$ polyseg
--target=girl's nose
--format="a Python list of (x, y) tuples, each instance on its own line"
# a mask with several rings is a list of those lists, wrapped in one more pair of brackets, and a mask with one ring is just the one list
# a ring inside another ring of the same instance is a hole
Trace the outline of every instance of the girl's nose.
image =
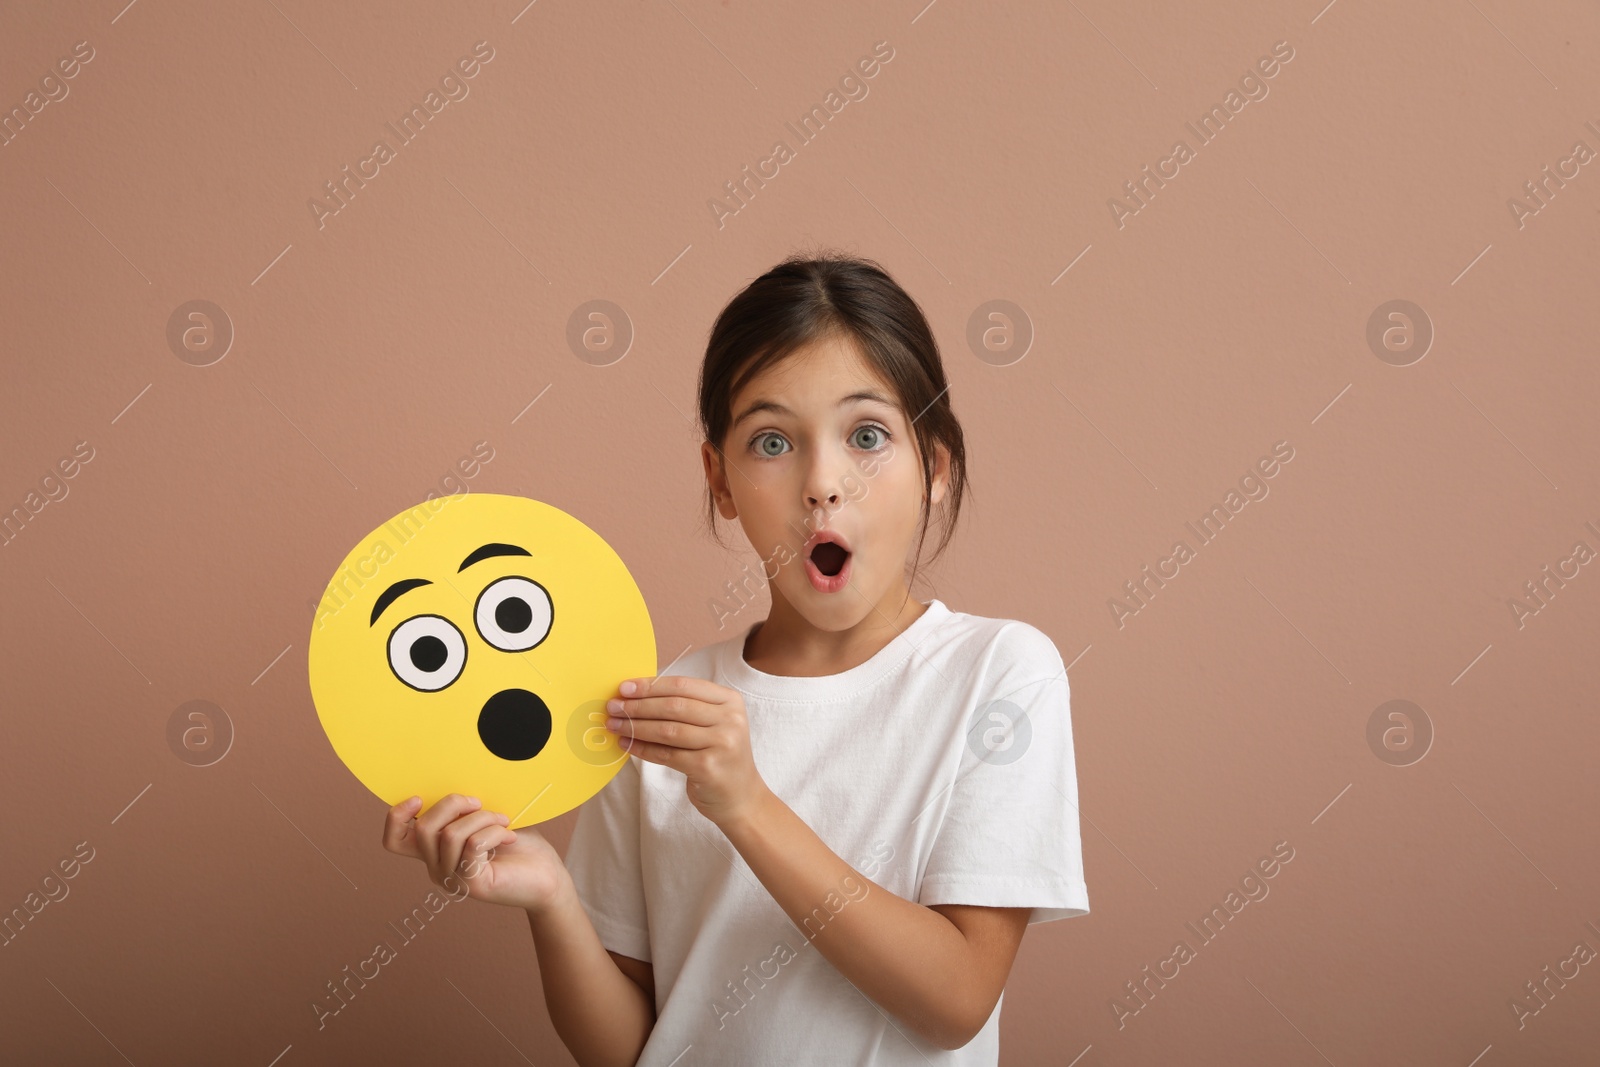
[(806, 457), (804, 478), (801, 484), (805, 502), (810, 509), (837, 510), (843, 503), (842, 487), (852, 468), (852, 458), (841, 448), (818, 447)]

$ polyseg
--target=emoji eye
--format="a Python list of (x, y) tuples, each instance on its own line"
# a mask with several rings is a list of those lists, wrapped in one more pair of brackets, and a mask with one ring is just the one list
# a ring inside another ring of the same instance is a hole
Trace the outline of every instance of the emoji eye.
[(466, 645), (463, 635), (451, 622), (437, 615), (422, 615), (405, 620), (391, 632), (388, 644), (389, 663), (394, 674), (409, 687), (427, 692), (441, 690), (457, 679), (464, 668), (466, 657)]
[(475, 610), (475, 620), (479, 632), (486, 642), (497, 649), (510, 652), (526, 651), (540, 644), (549, 633), (553, 618), (553, 606), (547, 591), (537, 583), (521, 576), (511, 576), (492, 582), (479, 596)]

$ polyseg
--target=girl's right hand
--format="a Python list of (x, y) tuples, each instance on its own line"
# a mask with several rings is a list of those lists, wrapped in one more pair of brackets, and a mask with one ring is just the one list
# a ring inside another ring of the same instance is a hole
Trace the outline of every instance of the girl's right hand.
[(384, 848), (399, 855), (422, 859), (434, 884), (458, 894), (462, 884), (471, 898), (537, 911), (556, 898), (568, 877), (564, 864), (554, 847), (532, 826), (510, 831), (506, 814), (483, 811), (479, 799), (450, 793), (418, 817), (421, 800), (415, 796), (388, 809), (383, 835)]

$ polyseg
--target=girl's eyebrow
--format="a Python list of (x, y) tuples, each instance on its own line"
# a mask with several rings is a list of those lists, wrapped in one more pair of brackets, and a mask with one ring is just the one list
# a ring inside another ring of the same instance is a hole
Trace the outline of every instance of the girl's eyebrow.
[[(778, 402), (769, 400), (759, 400), (747, 407), (733, 422), (729, 428), (736, 427), (746, 419), (753, 415), (763, 411), (768, 411), (793, 417), (796, 413)], [(841, 398), (837, 405), (841, 407), (854, 402), (877, 402), (892, 408), (896, 407), (895, 403), (874, 390), (859, 390)]]

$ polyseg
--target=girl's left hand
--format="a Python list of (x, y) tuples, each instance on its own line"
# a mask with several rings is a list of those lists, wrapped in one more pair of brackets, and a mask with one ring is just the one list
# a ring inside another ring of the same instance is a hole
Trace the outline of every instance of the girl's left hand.
[(742, 694), (704, 679), (671, 675), (625, 680), (619, 687), (622, 697), (608, 701), (606, 728), (619, 735), (624, 750), (650, 762), (673, 768), (687, 775), (686, 795), (698, 811), (720, 827), (752, 810), (769, 790), (755, 767)]

